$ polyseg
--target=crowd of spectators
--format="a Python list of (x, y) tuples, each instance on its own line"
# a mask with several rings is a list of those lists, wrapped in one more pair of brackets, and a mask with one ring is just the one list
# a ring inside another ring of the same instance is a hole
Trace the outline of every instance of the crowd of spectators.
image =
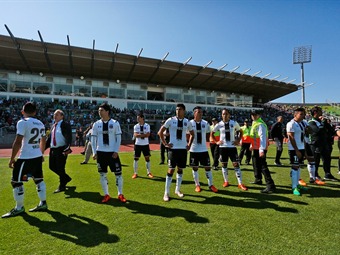
[[(86, 128), (91, 122), (95, 121), (99, 118), (97, 111), (98, 107), (95, 102), (91, 103), (89, 102), (77, 104), (73, 104), (69, 101), (51, 102), (41, 101), (43, 102), (36, 102), (38, 111), (36, 116), (44, 123), (47, 129), (49, 129), (53, 120), (53, 112), (57, 109), (62, 109), (65, 114), (65, 120), (69, 122), (73, 129)], [(7, 132), (15, 133), (16, 122), (22, 117), (21, 108), (26, 99), (13, 98), (8, 100), (0, 100), (0, 128), (6, 128)], [(269, 127), (276, 122), (276, 116), (283, 116), (285, 123), (292, 119), (293, 108), (294, 109), (300, 106), (296, 105), (269, 104), (255, 106), (262, 108), (264, 112), (263, 119)], [(130, 125), (135, 125), (136, 117), (140, 110), (132, 109), (120, 109), (112, 106), (113, 117), (119, 121), (123, 128)], [(146, 120), (153, 121), (160, 121), (175, 115), (175, 110), (155, 110), (143, 109), (143, 112), (146, 117)], [(231, 114), (231, 118), (242, 124), (246, 119), (250, 120), (250, 107), (249, 110), (230, 109)], [(204, 110), (203, 113), (204, 119), (209, 121), (213, 118), (220, 119), (222, 109), (220, 108), (209, 110)], [(187, 118), (192, 119), (193, 117), (193, 112), (188, 111), (186, 115)], [(307, 106), (306, 109), (308, 114), (310, 108), (312, 108)]]

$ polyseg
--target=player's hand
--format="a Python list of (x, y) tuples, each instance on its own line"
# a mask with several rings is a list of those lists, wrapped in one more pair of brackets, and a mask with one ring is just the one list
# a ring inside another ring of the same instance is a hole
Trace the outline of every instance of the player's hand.
[(173, 144), (171, 143), (169, 143), (164, 146), (167, 147), (171, 149), (173, 146)]
[(96, 154), (94, 155), (93, 156), (93, 160), (97, 160), (97, 154)]
[(118, 153), (116, 152), (115, 151), (112, 155), (112, 156), (114, 159), (118, 158)]
[(222, 145), (223, 144), (223, 140), (219, 140), (216, 144), (218, 145)]
[(302, 159), (302, 155), (303, 156), (301, 152), (300, 151), (296, 151), (296, 156), (300, 159)]
[(259, 157), (264, 158), (265, 158), (265, 153), (263, 152), (259, 152)]
[(17, 161), (14, 159), (10, 159), (9, 164), (9, 168), (14, 168), (14, 163)]

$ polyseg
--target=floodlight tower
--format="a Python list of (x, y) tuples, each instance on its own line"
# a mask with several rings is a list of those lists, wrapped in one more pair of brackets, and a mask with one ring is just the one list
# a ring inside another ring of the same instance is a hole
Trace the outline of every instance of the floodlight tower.
[(305, 104), (305, 89), (304, 72), (304, 68), (303, 64), (306, 63), (310, 63), (311, 61), (312, 51), (312, 47), (310, 44), (309, 46), (305, 46), (295, 47), (293, 53), (293, 64), (301, 64), (301, 85), (300, 85), (302, 89), (302, 103)]

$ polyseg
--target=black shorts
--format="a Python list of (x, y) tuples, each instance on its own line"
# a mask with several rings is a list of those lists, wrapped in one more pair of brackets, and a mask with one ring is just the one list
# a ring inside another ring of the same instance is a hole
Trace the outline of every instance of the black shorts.
[(210, 167), (210, 157), (207, 151), (205, 152), (190, 152), (190, 166), (194, 167), (198, 167), (200, 165), (206, 167)]
[(289, 150), (288, 152), (290, 160), (290, 164), (293, 166), (299, 166), (303, 164), (303, 159), (305, 154), (305, 150), (299, 150), (303, 157), (300, 160), (296, 155), (296, 154), (295, 150)]
[(98, 172), (103, 172), (107, 173), (108, 171), (108, 167), (110, 168), (111, 172), (113, 172), (117, 175), (121, 175), (122, 171), (122, 168), (119, 156), (117, 158), (113, 158), (113, 152), (105, 152), (97, 151), (97, 162)]
[(312, 157), (313, 157), (313, 153), (311, 148), (309, 144), (306, 143), (305, 146), (305, 151), (307, 155), (307, 156)]
[(177, 168), (176, 167), (184, 169), (186, 167), (187, 155), (187, 150), (185, 149), (169, 149), (168, 154), (168, 164), (169, 168), (173, 169)]
[(149, 156), (151, 156), (150, 152), (150, 148), (149, 145), (134, 145), (134, 156), (135, 158), (139, 158), (141, 155), (142, 152), (144, 156), (144, 157)]
[(28, 181), (28, 178), (38, 179), (43, 178), (42, 164), (43, 160), (42, 162), (43, 156), (31, 159), (18, 159), (14, 164), (14, 166), (12, 174), (12, 181), (15, 182), (19, 182)]
[(223, 163), (227, 163), (229, 158), (233, 162), (239, 162), (239, 157), (237, 152), (237, 148), (235, 147), (227, 148), (223, 147), (219, 147), (220, 155), (220, 162)]

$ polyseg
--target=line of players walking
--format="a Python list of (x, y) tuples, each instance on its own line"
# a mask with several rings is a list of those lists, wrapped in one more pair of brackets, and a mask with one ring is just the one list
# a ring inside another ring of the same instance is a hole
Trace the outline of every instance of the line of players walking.
[[(222, 163), (223, 187), (229, 187), (228, 163), (230, 159), (238, 184), (238, 188), (244, 191), (248, 190), (242, 180), (241, 162), (244, 155), (246, 156), (245, 164), (249, 164), (252, 158), (254, 173), (254, 179), (253, 184), (262, 184), (262, 175), (267, 187), (260, 192), (265, 193), (272, 193), (277, 190), (267, 165), (266, 156), (269, 143), (267, 125), (261, 118), (261, 111), (255, 110), (251, 112), (252, 125), (248, 126), (248, 120), (242, 128), (236, 121), (232, 120), (228, 109), (222, 109), (221, 121), (212, 118), (212, 127), (207, 121), (202, 119), (203, 112), (201, 107), (197, 106), (193, 109), (194, 117), (190, 122), (185, 116), (185, 104), (176, 104), (176, 115), (167, 119), (161, 127), (158, 133), (162, 145), (161, 151), (167, 150), (168, 163), (163, 200), (167, 202), (170, 200), (170, 189), (173, 177), (176, 170), (176, 180), (175, 195), (183, 197), (181, 190), (183, 171), (187, 163), (187, 152), (190, 152), (189, 158), (196, 192), (201, 192), (198, 169), (203, 166), (210, 191), (217, 193), (218, 189), (214, 186), (209, 153), (206, 144), (210, 141), (213, 158), (213, 169), (217, 170), (218, 160)], [(51, 147), (50, 152), (49, 165), (51, 170), (60, 176), (60, 185), (53, 193), (66, 191), (66, 184), (73, 179), (66, 174), (65, 167), (67, 155), (72, 152), (70, 148), (71, 142), (70, 127), (63, 119), (64, 113), (59, 108), (54, 112), (55, 122), (46, 143), (44, 124), (35, 118), (36, 106), (29, 101), (23, 107), (22, 113), (24, 118), (17, 123), (17, 134), (13, 146), (9, 166), (13, 171), (11, 183), (13, 187), (13, 195), (17, 205), (11, 211), (3, 215), (2, 218), (13, 217), (24, 212), (24, 190), (23, 183), (32, 178), (35, 182), (40, 203), (28, 211), (33, 212), (47, 210), (46, 195), (46, 186), (42, 172), (43, 152), (47, 147)], [(306, 189), (306, 184), (300, 177), (301, 165), (306, 157), (308, 162), (309, 182), (318, 185), (325, 185), (324, 180), (338, 180), (331, 174), (330, 167), (333, 137), (336, 133), (340, 137), (340, 130), (334, 130), (326, 119), (322, 119), (322, 108), (315, 106), (311, 111), (312, 118), (308, 123), (304, 120), (306, 113), (302, 107), (294, 110), (294, 117), (286, 126), (288, 137), (288, 149), (291, 167), (292, 191), (294, 195), (301, 195), (301, 191)], [(123, 203), (127, 201), (123, 194), (123, 186), (122, 167), (119, 156), (119, 151), (122, 133), (119, 122), (110, 117), (111, 107), (104, 102), (98, 109), (100, 119), (93, 124), (89, 138), (89, 146), (92, 150), (93, 159), (97, 161), (97, 167), (104, 196), (101, 202), (106, 203), (111, 199), (108, 183), (108, 167), (115, 175), (119, 201)], [(147, 176), (153, 178), (150, 168), (150, 150), (149, 145), (150, 127), (145, 121), (141, 112), (137, 117), (137, 123), (134, 127), (135, 150), (133, 166), (134, 172), (132, 179), (138, 178), (138, 162), (142, 152), (146, 162)], [(322, 181), (318, 169), (322, 158), (325, 175)], [(236, 146), (241, 143), (240, 157)], [(165, 156), (161, 156), (162, 164), (165, 160)], [(19, 158), (15, 159), (19, 152)]]

